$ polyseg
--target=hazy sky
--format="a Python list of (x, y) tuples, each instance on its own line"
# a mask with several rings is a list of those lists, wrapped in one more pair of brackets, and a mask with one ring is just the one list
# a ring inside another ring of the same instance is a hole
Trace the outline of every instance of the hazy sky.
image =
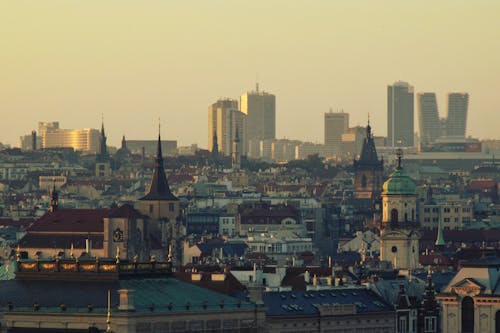
[(202, 148), (207, 146), (207, 106), (220, 97), (239, 98), (240, 93), (254, 88), (257, 74), (261, 88), (276, 95), (277, 115), (277, 136), (323, 142), (323, 115), (330, 107), (351, 113), (351, 126), (364, 125), (370, 112), (375, 135), (386, 135), (386, 85), (398, 80), (410, 81), (416, 92), (436, 91), (441, 116), (446, 116), (445, 94), (450, 91), (464, 91), (470, 94), (468, 134), (479, 138), (500, 137), (500, 0), (471, 0), (365, 1), (345, 0), (305, 1), (251, 0), (152, 1), (102, 0), (23, 1), (0, 0), (0, 142), (19, 145), (19, 136), (36, 128), (38, 121), (58, 120), (63, 128), (99, 128), (103, 112), (110, 145), (118, 145), (123, 134), (130, 139), (155, 139), (158, 120), (161, 116), (163, 138), (178, 139), (180, 146), (197, 142)]

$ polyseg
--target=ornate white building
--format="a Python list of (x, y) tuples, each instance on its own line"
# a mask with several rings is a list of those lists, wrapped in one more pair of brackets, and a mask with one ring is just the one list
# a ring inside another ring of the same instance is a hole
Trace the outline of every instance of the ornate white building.
[(416, 185), (403, 168), (401, 164), (402, 156), (401, 152), (398, 152), (398, 166), (383, 185), (382, 200), (382, 214), (380, 244), (380, 261), (390, 261), (394, 268), (411, 269), (416, 269), (419, 265), (419, 241), (420, 235), (417, 230), (418, 226), (416, 219)]

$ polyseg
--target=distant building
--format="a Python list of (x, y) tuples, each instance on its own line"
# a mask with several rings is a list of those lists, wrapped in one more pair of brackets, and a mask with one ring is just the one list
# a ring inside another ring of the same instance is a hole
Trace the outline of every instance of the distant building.
[(97, 154), (99, 147), (99, 131), (96, 129), (63, 129), (59, 128), (59, 122), (39, 122), (38, 127), (38, 134), (41, 139), (41, 148), (72, 148), (77, 151), (81, 151), (93, 154)]
[(435, 93), (425, 92), (427, 93), (419, 93), (417, 96), (417, 105), (419, 125), (420, 135), (420, 142), (423, 146), (434, 142), (438, 137), (442, 136), (440, 129), (440, 125), (437, 102)]
[[(127, 139), (127, 148), (134, 154), (142, 154), (143, 152), (147, 156), (155, 156), (157, 149), (157, 140), (131, 140)], [(177, 153), (177, 140), (161, 140), (161, 148), (165, 155), (170, 156), (175, 156)]]
[[(275, 139), (276, 135), (276, 100), (275, 95), (263, 91), (259, 91), (258, 84), (256, 90), (251, 92), (246, 92), (240, 96), (240, 102), (241, 112), (247, 116), (247, 140), (254, 142), (254, 143), (266, 139)], [(249, 149), (249, 157), (258, 157), (260, 156), (253, 156), (253, 150)], [(244, 143), (248, 146), (248, 141)]]
[(466, 93), (449, 93), (447, 97), (447, 108), (446, 135), (449, 136), (453, 136), (466, 137), (466, 128), (468, 108), (469, 99), (469, 95)]
[[(218, 149), (218, 153), (227, 156), (232, 156), (233, 150), (233, 143), (237, 135), (242, 142), (246, 142), (246, 115), (238, 110), (238, 101), (230, 99), (221, 99), (208, 107), (208, 147), (212, 152), (214, 144), (214, 138), (216, 135)], [(242, 145), (242, 149), (241, 153), (246, 154), (246, 146)]]
[(342, 139), (342, 154), (347, 158), (351, 159), (356, 157), (360, 155), (365, 139), (366, 128), (361, 126), (357, 126), (348, 129), (342, 136), (341, 141)]
[(333, 156), (334, 154), (338, 154), (342, 152), (342, 135), (348, 131), (349, 127), (349, 114), (343, 112), (335, 112), (335, 113), (330, 110), (330, 112), (324, 114), (324, 141), (326, 154), (329, 156)]
[(404, 147), (410, 147), (414, 146), (414, 87), (405, 82), (399, 81), (387, 87), (388, 93), (387, 107), (388, 109), (388, 132), (387, 136), (388, 140), (387, 144), (391, 147), (395, 147), (399, 146)]

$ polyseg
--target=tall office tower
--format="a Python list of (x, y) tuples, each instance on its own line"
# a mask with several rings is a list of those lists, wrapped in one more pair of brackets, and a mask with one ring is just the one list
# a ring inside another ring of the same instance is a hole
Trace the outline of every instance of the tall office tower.
[(435, 93), (419, 93), (417, 96), (417, 105), (418, 115), (420, 134), (420, 141), (423, 145), (427, 145), (434, 142), (437, 138), (441, 136), (441, 131), (438, 110)]
[(468, 93), (449, 93), (447, 97), (447, 103), (448, 107), (447, 114), (447, 127), (446, 125), (447, 136), (455, 136), (466, 137), (466, 128), (467, 116), (469, 97)]
[[(217, 139), (218, 152), (226, 156), (231, 156), (233, 151), (233, 142), (236, 136), (236, 131), (238, 134), (239, 140), (244, 141), (246, 137), (246, 115), (238, 110), (238, 101), (231, 99), (221, 99), (208, 107), (208, 148), (213, 150), (214, 138), (214, 132)], [(246, 151), (244, 146), (241, 146), (240, 152), (243, 156)]]
[(405, 82), (400, 81), (388, 86), (388, 136), (388, 146), (394, 147), (399, 146), (406, 147), (410, 147), (414, 146), (414, 90), (412, 86)]
[(324, 137), (325, 151), (327, 155), (331, 156), (342, 152), (342, 135), (348, 131), (349, 127), (349, 114), (343, 112), (333, 112), (330, 108), (330, 112), (324, 114)]
[(241, 95), (240, 102), (241, 110), (247, 117), (247, 136), (246, 140), (243, 140), (243, 147), (248, 147), (249, 157), (259, 157), (255, 156), (258, 150), (259, 149), (254, 149), (259, 146), (261, 140), (271, 139), (275, 139), (276, 135), (276, 120), (275, 99), (275, 95), (260, 91), (259, 90), (258, 83), (255, 91), (245, 93)]

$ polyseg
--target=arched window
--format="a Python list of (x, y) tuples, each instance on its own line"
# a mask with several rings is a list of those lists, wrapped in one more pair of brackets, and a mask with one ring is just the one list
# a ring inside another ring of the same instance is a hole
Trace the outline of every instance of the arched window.
[(405, 212), (404, 218), (405, 222), (408, 222), (408, 214)]
[(474, 302), (472, 298), (468, 296), (463, 299), (462, 304), (461, 316), (462, 318), (462, 333), (473, 333), (474, 331)]
[(390, 222), (395, 224), (398, 223), (398, 210), (394, 208), (394, 209), (391, 210), (391, 220)]
[(364, 189), (367, 185), (367, 179), (365, 175), (363, 173), (361, 181), (361, 185)]
[(416, 210), (412, 209), (411, 220), (412, 222), (415, 221), (415, 211)]

